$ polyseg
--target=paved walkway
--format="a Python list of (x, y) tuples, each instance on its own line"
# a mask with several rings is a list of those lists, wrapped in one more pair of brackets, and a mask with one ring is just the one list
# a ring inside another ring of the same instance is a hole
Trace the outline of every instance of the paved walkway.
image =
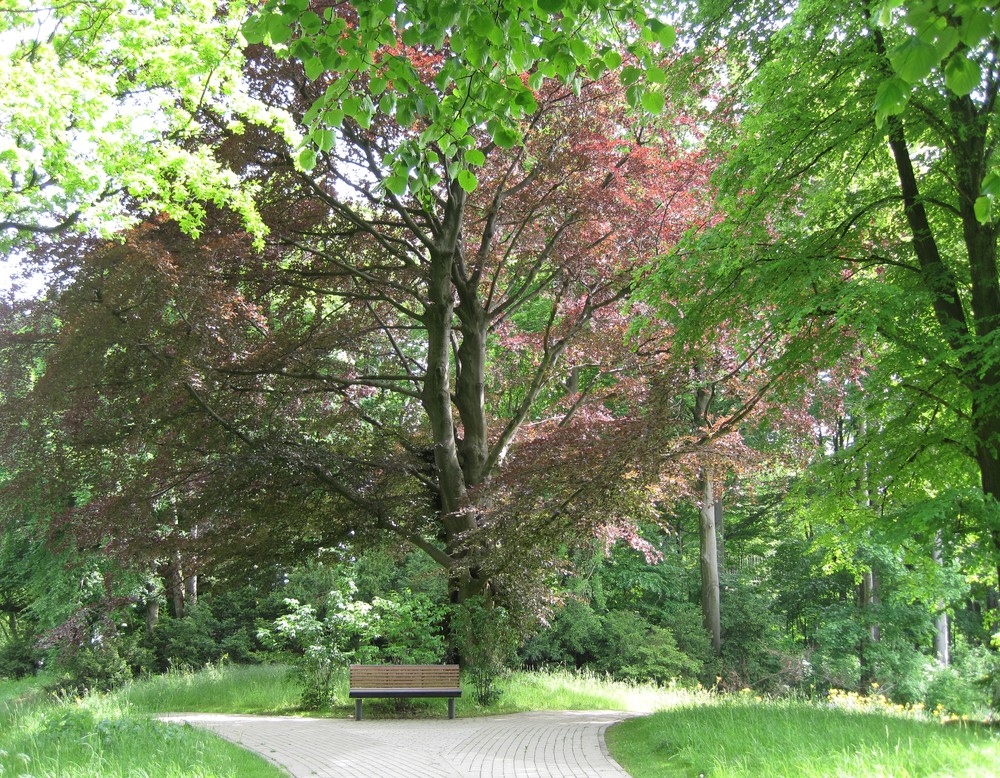
[(355, 720), (201, 714), (178, 714), (160, 717), (165, 721), (184, 722), (208, 729), (264, 756), (298, 778), (622, 778), (628, 775), (609, 755), (603, 738), (607, 727), (633, 714), (621, 712), (570, 711), (542, 711), (480, 718)]

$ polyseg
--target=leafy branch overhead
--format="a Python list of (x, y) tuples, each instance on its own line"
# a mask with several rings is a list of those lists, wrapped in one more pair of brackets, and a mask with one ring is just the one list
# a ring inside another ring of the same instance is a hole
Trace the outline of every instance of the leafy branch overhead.
[[(892, 71), (879, 85), (874, 104), (876, 123), (881, 129), (889, 117), (903, 114), (920, 84), (948, 93), (954, 99), (987, 102), (994, 98), (990, 85), (994, 80), (1000, 21), (990, 0), (962, 0), (950, 3), (939, 3), (932, 0), (886, 0), (877, 11), (875, 21), (879, 29), (888, 32), (901, 26), (906, 36), (887, 53)], [(1000, 177), (990, 168), (983, 183), (982, 191), (975, 203), (977, 219), (984, 224), (997, 218), (997, 196), (1000, 192)]]
[(57, 233), (68, 228), (109, 234), (134, 224), (138, 215), (127, 211), (138, 202), (142, 214), (167, 213), (191, 234), (199, 234), (208, 207), (226, 207), (240, 214), (245, 225), (260, 239), (264, 229), (255, 204), (255, 190), (216, 158), (212, 146), (192, 142), (207, 123), (239, 130), (253, 124), (279, 128), (290, 139), (294, 134), (286, 118), (247, 96), (239, 24), (246, 14), (245, 3), (236, 0), (221, 14), (215, 3), (189, 0), (169, 4), (111, 0), (36, 6), (23, 0), (4, 3), (0, 19), (0, 170), (0, 251), (29, 243), (32, 235)]
[[(444, 162), (446, 174), (470, 192), (479, 184), (473, 170), (484, 162), (472, 132), (484, 129), (494, 145), (510, 149), (523, 141), (519, 120), (537, 110), (537, 92), (547, 80), (555, 80), (579, 90), (585, 80), (598, 78), (610, 70), (617, 70), (630, 106), (654, 114), (662, 112), (665, 75), (658, 63), (675, 42), (675, 29), (659, 19), (660, 4), (631, 0), (613, 6), (597, 0), (500, 0), (492, 4), (423, 0), (402, 4), (392, 0), (358, 0), (352, 3), (309, 4), (308, 0), (271, 0), (242, 27), (249, 43), (269, 42), (281, 56), (302, 61), (308, 77), (327, 86), (304, 118), (311, 142), (300, 152), (299, 165), (308, 170), (316, 163), (316, 152), (328, 150), (346, 118), (368, 129), (378, 113), (390, 117), (404, 131), (417, 127), (420, 133), (403, 139), (389, 161), (393, 172), (385, 186), (396, 195), (434, 185), (416, 171)], [(432, 61), (433, 79), (426, 78), (427, 61)]]

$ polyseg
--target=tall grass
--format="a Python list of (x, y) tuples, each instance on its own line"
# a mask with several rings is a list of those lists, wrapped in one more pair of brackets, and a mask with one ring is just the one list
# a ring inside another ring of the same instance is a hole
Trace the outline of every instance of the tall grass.
[[(195, 672), (179, 671), (131, 683), (118, 694), (138, 710), (150, 713), (185, 712), (268, 714), (300, 713), (301, 686), (289, 669), (282, 666), (230, 666), (210, 667)], [(456, 707), (457, 715), (467, 717), (536, 710), (613, 710), (650, 711), (691, 701), (697, 693), (683, 689), (617, 681), (599, 675), (555, 670), (543, 672), (516, 672), (498, 681), (502, 692), (496, 703), (486, 706), (477, 703), (472, 682), (463, 682), (463, 695)], [(365, 710), (375, 716), (421, 715), (436, 716), (446, 709), (447, 701), (411, 699), (402, 701), (373, 699), (365, 702)], [(348, 699), (349, 684), (346, 669), (334, 680), (335, 703), (320, 715), (348, 716), (354, 712), (354, 702)]]
[(985, 777), (1000, 775), (1000, 736), (986, 729), (943, 725), (937, 722), (874, 712), (852, 711), (798, 702), (722, 698), (709, 704), (687, 705), (662, 711), (650, 717), (626, 721), (610, 729), (606, 738), (612, 754), (634, 778), (706, 775), (715, 778), (756, 778), (760, 776), (799, 778), (828, 778), (832, 776), (895, 776), (917, 778), (924, 776)]
[(258, 714), (284, 714), (295, 712), (299, 707), (302, 687), (285, 666), (268, 665), (240, 666), (208, 666), (198, 672), (178, 671), (133, 682), (125, 686), (118, 695), (137, 709), (148, 713), (191, 712)]
[(83, 699), (58, 699), (23, 684), (0, 683), (0, 747), (0, 775), (29, 776), (37, 778), (277, 778), (285, 774), (260, 757), (203, 731), (159, 722), (138, 713), (119, 696), (93, 695)]
[(497, 707), (505, 711), (560, 710), (611, 710), (647, 712), (690, 702), (706, 695), (702, 692), (673, 686), (663, 687), (655, 685), (615, 680), (604, 676), (591, 673), (562, 670), (514, 673), (502, 682), (503, 694)]

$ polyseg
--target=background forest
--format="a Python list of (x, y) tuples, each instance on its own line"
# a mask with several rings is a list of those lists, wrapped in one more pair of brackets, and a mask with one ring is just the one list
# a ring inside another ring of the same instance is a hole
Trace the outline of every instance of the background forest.
[(37, 293), (12, 285), (0, 305), (0, 678), (45, 672), (63, 690), (108, 689), (134, 676), (218, 662), (295, 661), (311, 708), (331, 704), (337, 670), (350, 662), (462, 662), (486, 700), (507, 668), (571, 667), (627, 680), (811, 696), (847, 689), (951, 713), (984, 715), (1000, 706), (1000, 281), (997, 264), (1000, 176), (995, 171), (1000, 22), (988, 1), (669, 3), (629, 0), (611, 8), (595, 0), (214, 3), (105, 0), (44, 7), (0, 1), (0, 252), (45, 284)]

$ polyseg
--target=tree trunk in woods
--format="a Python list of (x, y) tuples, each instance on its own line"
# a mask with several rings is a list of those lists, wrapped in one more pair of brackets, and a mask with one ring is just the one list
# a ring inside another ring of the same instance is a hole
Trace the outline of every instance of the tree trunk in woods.
[(701, 485), (702, 502), (699, 521), (701, 585), (701, 603), (704, 625), (711, 635), (713, 651), (717, 654), (721, 652), (721, 616), (718, 541), (716, 522), (716, 502), (714, 494), (714, 484), (711, 469), (706, 467), (702, 472)]
[(151, 599), (146, 602), (145, 613), (145, 628), (147, 636), (152, 634), (158, 622), (159, 618), (160, 604), (157, 599)]
[[(868, 647), (880, 641), (880, 628), (871, 611), (878, 605), (878, 578), (874, 569), (869, 569), (863, 573), (859, 595), (859, 604), (864, 621), (868, 624), (866, 637), (862, 641), (858, 649), (861, 672), (860, 682), (862, 691), (866, 690), (875, 679), (867, 655)], [(862, 468), (858, 489), (863, 504), (869, 513), (874, 515), (876, 507), (871, 486), (870, 470), (867, 459)], [(867, 435), (867, 422), (860, 418), (857, 422), (857, 438), (855, 443), (864, 443)]]
[(10, 609), (8, 617), (9, 633), (9, 637), (12, 642), (18, 641), (19, 635), (17, 613), (16, 609)]
[[(461, 546), (464, 536), (478, 528), (477, 514), (468, 497), (468, 487), (480, 484), (486, 476), (488, 442), (484, 409), (485, 335), (488, 324), (487, 315), (470, 289), (460, 290), (457, 310), (453, 279), (457, 275), (454, 267), (466, 198), (457, 185), (452, 186), (440, 233), (431, 254), (425, 303), (421, 318), (427, 337), (426, 371), (420, 399), (430, 425), (445, 550), (434, 558), (448, 568), (452, 602), (459, 605), (478, 593), (482, 587), (473, 570), (461, 565), (468, 551)], [(461, 326), (461, 344), (453, 350), (456, 334), (452, 326), (457, 313)], [(456, 428), (456, 407), (463, 434)], [(425, 548), (433, 557), (435, 550)]]
[(198, 601), (198, 576), (195, 574), (184, 577), (184, 595), (185, 607), (196, 606)]
[[(874, 570), (869, 570), (864, 573), (862, 584), (862, 608), (870, 609), (878, 605), (879, 601), (878, 592), (878, 578)], [(876, 623), (871, 623), (868, 628), (868, 637), (872, 643), (880, 641), (880, 626)]]
[(177, 618), (182, 618), (185, 612), (184, 585), (184, 580), (179, 552), (175, 552), (165, 571), (165, 588), (172, 607), (172, 617)]
[(156, 585), (150, 581), (145, 585), (145, 627), (146, 635), (150, 636), (158, 623), (160, 610), (160, 602)]
[(935, 656), (939, 664), (943, 666), (950, 666), (950, 640), (949, 619), (947, 613), (942, 610), (935, 618), (934, 626), (935, 630), (934, 637), (934, 650)]
[[(721, 653), (721, 613), (717, 518), (717, 512), (721, 514), (721, 500), (717, 500), (712, 467), (707, 465), (701, 469), (699, 488), (700, 501), (699, 518), (700, 567), (701, 577), (701, 606), (704, 626), (711, 635), (713, 650), (716, 654)], [(709, 413), (715, 392), (714, 386), (700, 386), (696, 391), (693, 413), (696, 428), (702, 429), (709, 426)], [(700, 371), (700, 366), (696, 366), (696, 371)]]
[[(939, 601), (936, 605), (937, 610), (934, 620), (934, 638), (933, 643), (935, 656), (939, 664), (943, 666), (950, 666), (950, 639), (949, 618), (945, 609), (946, 603)], [(941, 536), (939, 532), (935, 539), (932, 551), (932, 559), (939, 565), (943, 564)]]
[[(898, 176), (905, 214), (912, 238), (911, 245), (919, 265), (920, 280), (930, 296), (933, 312), (945, 341), (953, 352), (960, 379), (972, 399), (969, 419), (975, 441), (975, 457), (984, 494), (1000, 502), (1000, 418), (993, 398), (1000, 396), (1000, 363), (988, 356), (988, 344), (994, 342), (1000, 326), (1000, 278), (997, 261), (998, 230), (994, 223), (981, 223), (975, 211), (989, 167), (992, 141), (991, 105), (979, 107), (971, 95), (952, 95), (948, 101), (947, 126), (952, 128), (953, 181), (959, 196), (956, 200), (967, 264), (962, 270), (968, 273), (969, 295), (960, 293), (956, 275), (945, 259), (919, 187), (903, 120), (898, 116), (887, 117), (888, 139)], [(882, 32), (875, 28), (873, 37), (880, 55), (889, 59)], [(994, 548), (1000, 552), (1000, 531), (991, 530)], [(1000, 564), (995, 570), (1000, 585)]]
[(716, 494), (714, 503), (715, 525), (717, 540), (717, 567), (720, 571), (725, 570), (725, 522), (723, 501), (721, 495)]
[(859, 606), (862, 612), (864, 620), (868, 622), (867, 633), (858, 646), (858, 654), (861, 671), (860, 676), (860, 691), (865, 692), (876, 679), (868, 655), (868, 647), (880, 641), (880, 630), (879, 626), (868, 612), (878, 604), (878, 579), (874, 570), (868, 570), (863, 575), (859, 593)]

